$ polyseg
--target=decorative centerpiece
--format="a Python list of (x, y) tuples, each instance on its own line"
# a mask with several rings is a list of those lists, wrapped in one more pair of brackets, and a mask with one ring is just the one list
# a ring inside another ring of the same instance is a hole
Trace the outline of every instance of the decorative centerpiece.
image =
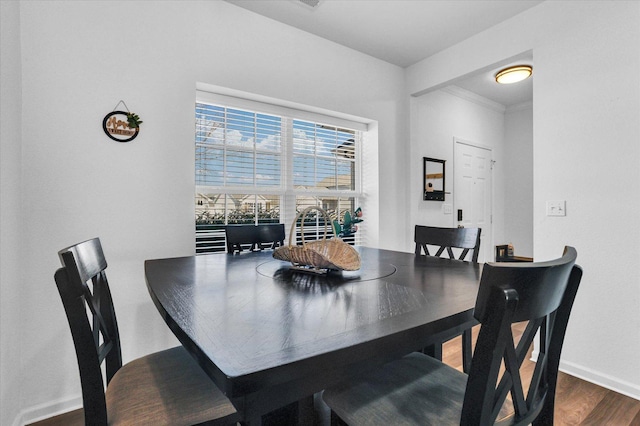
[[(354, 271), (359, 269), (361, 264), (359, 253), (351, 246), (338, 237), (327, 238), (329, 229), (334, 230), (331, 219), (325, 210), (318, 207), (308, 207), (297, 215), (291, 226), (288, 245), (275, 249), (273, 255), (275, 259), (291, 262), (293, 269), (316, 273), (325, 273), (329, 270), (339, 270)], [(322, 239), (309, 242), (305, 242), (304, 223), (307, 216), (312, 210), (317, 210), (324, 218), (325, 227)], [(295, 236), (295, 225), (300, 218), (300, 225), (301, 245), (293, 245), (292, 241)]]

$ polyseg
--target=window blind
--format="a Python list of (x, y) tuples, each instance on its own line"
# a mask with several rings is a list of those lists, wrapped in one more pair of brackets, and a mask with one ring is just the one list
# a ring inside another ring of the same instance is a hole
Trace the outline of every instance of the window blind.
[(210, 104), (196, 103), (196, 184), (217, 187), (238, 187), (245, 188), (262, 187), (281, 188), (282, 152), (281, 140), (282, 118), (276, 116)]
[[(342, 220), (345, 212), (354, 212), (361, 196), (360, 151), (363, 131), (345, 126), (349, 122), (342, 119), (334, 120), (322, 115), (228, 97), (198, 93), (195, 112), (196, 252), (224, 251), (224, 226), (228, 224), (291, 223), (298, 212), (309, 206), (320, 206), (333, 217)], [(305, 229), (317, 237), (322, 235), (325, 224), (318, 223), (315, 229), (306, 225)], [(356, 233), (347, 237), (346, 241), (356, 243), (360, 235)], [(317, 121), (308, 118), (323, 119)]]

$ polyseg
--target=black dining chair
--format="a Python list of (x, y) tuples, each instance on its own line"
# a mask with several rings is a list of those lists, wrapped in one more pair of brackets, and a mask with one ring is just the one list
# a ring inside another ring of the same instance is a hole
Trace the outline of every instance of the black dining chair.
[(267, 248), (273, 249), (284, 244), (285, 234), (284, 224), (278, 223), (276, 224), (264, 224), (254, 225), (250, 224), (244, 225), (226, 225), (225, 230), (227, 247), (227, 251), (230, 255), (236, 252), (242, 252), (244, 248), (248, 248), (249, 251), (260, 250)]
[[(574, 263), (578, 254), (574, 248), (566, 247), (562, 257), (549, 262), (512, 264), (484, 264), (474, 315), (481, 324), (469, 375), (465, 374), (429, 356), (416, 352), (389, 363), (369, 373), (346, 381), (324, 392), (323, 399), (332, 409), (332, 424), (365, 425), (494, 425), (498, 419), (516, 425), (553, 425), (554, 401), (560, 355), (571, 310), (582, 276), (582, 269)], [(538, 357), (529, 383), (525, 384), (519, 370), (538, 331), (540, 336)], [(529, 322), (518, 343), (514, 343), (512, 324), (525, 321)]]
[[(437, 246), (430, 249), (434, 252), (433, 256), (440, 257), (445, 251), (450, 259), (455, 259), (464, 261), (468, 261), (467, 256), (472, 250), (470, 262), (477, 263), (480, 246), (481, 228), (446, 228), (416, 225), (414, 233), (415, 251), (416, 256), (424, 255), (428, 256), (432, 256), (428, 246)], [(468, 373), (470, 368), (472, 352), (472, 328), (467, 328), (462, 333), (462, 362), (463, 370)], [(457, 337), (460, 333), (456, 332), (447, 336), (437, 343), (423, 350), (428, 354), (442, 361), (442, 344), (447, 341)], [(455, 248), (462, 250), (456, 259), (453, 249)]]
[[(107, 265), (99, 238), (95, 238), (61, 250), (59, 256), (63, 266), (55, 272), (55, 279), (64, 307), (73, 339), (80, 375), (85, 425), (148, 425), (235, 424), (240, 418), (240, 414), (182, 346), (150, 354), (122, 365), (120, 341), (115, 312), (105, 271)], [(101, 366), (104, 360), (106, 380), (104, 380)]]
[(423, 251), (425, 255), (430, 256), (428, 245), (439, 246), (434, 256), (439, 257), (446, 251), (450, 259), (456, 259), (453, 248), (463, 249), (457, 258), (457, 260), (464, 260), (470, 251), (472, 251), (470, 262), (477, 263), (480, 246), (481, 228), (446, 228), (416, 225), (414, 233), (415, 251), (416, 255), (421, 255)]

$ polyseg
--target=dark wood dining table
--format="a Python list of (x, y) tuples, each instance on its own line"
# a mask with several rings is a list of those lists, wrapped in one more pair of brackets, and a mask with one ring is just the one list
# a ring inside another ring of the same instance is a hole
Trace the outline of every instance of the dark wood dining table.
[(174, 334), (210, 377), (243, 413), (250, 424), (259, 423), (262, 415), (275, 409), (310, 396), (352, 374), (356, 374), (437, 342), (442, 337), (475, 325), (473, 313), (482, 265), (373, 248), (357, 247), (363, 262), (359, 271), (332, 271), (323, 276), (291, 270), (290, 264), (273, 259), (271, 251), (236, 254), (217, 254), (148, 260), (144, 263), (148, 290), (159, 312)]

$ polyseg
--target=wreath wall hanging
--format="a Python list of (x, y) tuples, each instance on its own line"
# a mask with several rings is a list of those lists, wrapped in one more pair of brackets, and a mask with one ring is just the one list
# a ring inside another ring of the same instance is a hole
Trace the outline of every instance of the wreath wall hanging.
[[(103, 120), (103, 130), (108, 137), (118, 142), (129, 142), (136, 138), (140, 130), (140, 125), (143, 122), (137, 114), (130, 112), (124, 101), (120, 100), (112, 112), (106, 115)], [(121, 103), (127, 111), (116, 110)]]

